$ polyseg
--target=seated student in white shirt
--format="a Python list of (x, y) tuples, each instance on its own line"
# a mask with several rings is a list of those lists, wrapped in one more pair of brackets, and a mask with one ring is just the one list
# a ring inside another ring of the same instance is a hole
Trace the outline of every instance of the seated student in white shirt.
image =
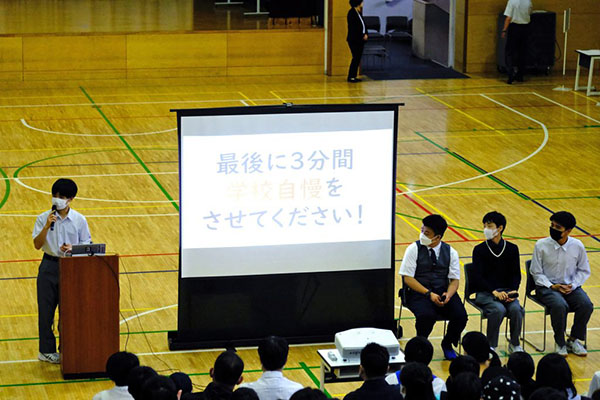
[(260, 400), (288, 400), (296, 392), (304, 387), (300, 384), (292, 381), (284, 377), (282, 371), (287, 361), (289, 347), (287, 341), (283, 338), (275, 336), (271, 336), (262, 340), (258, 347), (258, 352), (264, 373), (257, 381), (242, 384), (240, 387), (247, 387), (253, 389), (257, 393)]
[[(554, 332), (555, 344), (555, 352), (563, 356), (570, 352), (579, 356), (587, 356), (587, 351), (581, 342), (586, 339), (587, 324), (593, 311), (593, 305), (585, 291), (581, 287), (591, 274), (590, 266), (584, 246), (580, 240), (568, 236), (576, 225), (576, 219), (571, 213), (564, 211), (558, 211), (551, 216), (550, 237), (538, 240), (534, 249), (530, 268), (530, 272), (536, 284), (536, 296), (550, 309), (551, 321)], [(566, 320), (568, 311), (574, 311), (574, 320), (569, 339), (565, 341)]]
[(132, 369), (140, 365), (138, 357), (134, 354), (127, 352), (118, 352), (111, 355), (108, 359), (106, 365), (106, 372), (108, 376), (116, 385), (111, 389), (102, 391), (93, 396), (93, 400), (132, 400), (133, 396), (128, 391), (127, 381), (128, 376)]

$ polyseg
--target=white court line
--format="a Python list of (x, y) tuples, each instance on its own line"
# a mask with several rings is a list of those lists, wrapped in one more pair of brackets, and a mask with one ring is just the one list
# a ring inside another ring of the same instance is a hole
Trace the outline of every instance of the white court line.
[(561, 107), (577, 114), (588, 119), (597, 123), (600, 124), (600, 120), (595, 119), (587, 115), (569, 107), (562, 104), (535, 92), (533, 92), (533, 95), (535, 95), (547, 101), (557, 105)]
[(171, 305), (162, 307), (140, 313), (124, 319), (120, 321), (120, 325), (121, 325), (127, 322), (142, 316), (167, 309), (178, 307), (178, 304), (173, 304)]
[[(149, 174), (146, 172), (141, 172), (139, 173), (130, 173), (108, 174), (96, 174), (74, 175), (69, 175), (69, 177), (83, 178), (102, 177), (127, 176), (146, 176)], [(0, 180), (15, 180), (20, 179), (24, 180), (31, 179), (53, 179), (60, 178), (64, 175), (58, 176), (40, 176), (18, 177), (19, 178), (11, 177), (4, 177), (0, 178)], [(164, 172), (153, 172), (152, 175), (171, 175), (178, 174), (178, 171), (168, 171)]]
[[(26, 127), (32, 130), (50, 134), (62, 135), (75, 136), (102, 137), (115, 137), (115, 133), (103, 134), (93, 134), (79, 133), (61, 132), (42, 129), (34, 127), (28, 124), (24, 119), (20, 119), (21, 123)], [(175, 131), (178, 129), (176, 128), (169, 129), (160, 131), (137, 133), (119, 133), (120, 136), (134, 136), (151, 135), (158, 134)]]
[(396, 195), (408, 194), (413, 193), (428, 191), (436, 189), (455, 185), (475, 180), (507, 170), (516, 166), (528, 160), (540, 152), (544, 148), (548, 141), (549, 137), (549, 133), (547, 127), (543, 123), (508, 106), (489, 97), (484, 94), (479, 95), (515, 113), (540, 125), (544, 132), (544, 139), (538, 148), (532, 153), (518, 161), (509, 165), (496, 170), (469, 178), (457, 181), (420, 189), (414, 190), (410, 190), (402, 192), (398, 192)]
[(245, 106), (250, 106), (243, 100), (238, 100)]

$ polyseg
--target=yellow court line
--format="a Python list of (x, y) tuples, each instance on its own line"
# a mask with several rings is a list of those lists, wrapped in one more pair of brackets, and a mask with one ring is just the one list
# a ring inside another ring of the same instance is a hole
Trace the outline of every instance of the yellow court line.
[(396, 215), (404, 221), (410, 226), (418, 232), (422, 231), (416, 226), (404, 217), (400, 215)]
[(243, 93), (240, 91), (238, 91), (239, 94), (251, 103), (251, 104), (256, 106), (257, 104)]
[(594, 100), (587, 96), (577, 92), (578, 91), (573, 90), (572, 92), (576, 95), (581, 97), (584, 98), (589, 101), (596, 102), (596, 100)]
[[(161, 205), (147, 205), (125, 206), (99, 207), (87, 207), (83, 208), (77, 207), (77, 210), (87, 211), (96, 210), (104, 210), (127, 209), (152, 208), (171, 207), (173, 206), (169, 203), (166, 203)], [(37, 213), (42, 213), (49, 210), (47, 209), (37, 209), (35, 210), (3, 210), (2, 213), (5, 214), (11, 214), (32, 213), (30, 212)]]
[(287, 103), (287, 101), (279, 96), (279, 95), (276, 94), (275, 91), (270, 91), (271, 94), (280, 100), (284, 103)]
[[(35, 317), (39, 315), (36, 313), (32, 313), (30, 314), (14, 314), (0, 315), (0, 318), (16, 318), (31, 317)], [(123, 309), (119, 311), (123, 312), (135, 312), (152, 310), (155, 308), (136, 308), (135, 310), (133, 309)]]
[(427, 93), (419, 88), (415, 88), (415, 89), (436, 101), (458, 112), (472, 120), (483, 125), (487, 127), (487, 128), (499, 133), (500, 135), (505, 136), (505, 134), (482, 121), (449, 104), (449, 103), (443, 101), (438, 98)]
[[(561, 131), (552, 132), (552, 136), (561, 135), (574, 135), (591, 134), (600, 133), (599, 128), (597, 127), (587, 127), (585, 130), (581, 129), (578, 131), (569, 132), (567, 131), (559, 132)], [(480, 134), (458, 135), (445, 134), (444, 137), (446, 139), (457, 138), (486, 138), (502, 136), (507, 136), (504, 134), (498, 133), (500, 134)], [(539, 133), (511, 133), (510, 135), (511, 137), (518, 136), (539, 136)], [(425, 141), (422, 139), (416, 138), (413, 136), (399, 136), (398, 139), (400, 142), (403, 139), (410, 139), (416, 141)], [(518, 130), (536, 131), (540, 129), (535, 128), (531, 129), (523, 128)], [(445, 133), (443, 131), (438, 131), (437, 133)], [(424, 133), (436, 133), (430, 131)], [(566, 131), (570, 128), (565, 128)], [(518, 131), (513, 129), (514, 132)]]
[[(105, 150), (118, 150), (129, 151), (122, 146), (112, 146), (110, 147), (75, 147), (71, 148), (67, 147), (51, 148), (40, 148), (18, 149), (0, 149), (0, 152), (27, 152), (50, 151), (65, 151), (82, 150), (86, 151)], [(136, 149), (154, 149), (158, 147), (163, 147), (159, 143), (154, 145), (148, 145), (136, 146)], [(165, 150), (179, 150), (175, 147), (169, 149), (168, 146), (164, 146)]]

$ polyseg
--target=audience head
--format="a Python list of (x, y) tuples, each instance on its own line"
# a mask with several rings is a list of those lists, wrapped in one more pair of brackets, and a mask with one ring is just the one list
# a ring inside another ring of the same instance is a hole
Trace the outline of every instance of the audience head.
[(507, 367), (512, 373), (518, 383), (523, 384), (531, 380), (534, 374), (535, 370), (535, 365), (532, 357), (528, 353), (520, 351), (522, 352), (515, 352), (511, 354), (507, 363)]
[(521, 396), (520, 385), (513, 379), (506, 376), (497, 376), (487, 383), (483, 388), (483, 393), (482, 400), (520, 400)]
[(259, 356), (264, 370), (269, 371), (276, 371), (282, 369), (287, 361), (289, 348), (287, 340), (281, 337), (273, 336), (269, 336), (261, 341), (259, 344), (258, 349)]
[(389, 353), (386, 348), (376, 343), (368, 343), (362, 350), (360, 356), (360, 363), (361, 375), (364, 380), (385, 376), (388, 370), (389, 360)]
[[(480, 400), (481, 398), (482, 389), (481, 382), (478, 376), (478, 373), (470, 372), (461, 372), (449, 379), (447, 383), (447, 400)], [(479, 370), (479, 366), (476, 362), (477, 367)]]
[(549, 387), (541, 387), (533, 392), (530, 396), (528, 400), (568, 400), (566, 393), (563, 393), (553, 388)]
[(467, 355), (459, 355), (456, 359), (452, 360), (450, 364), (449, 369), (450, 378), (454, 377), (461, 373), (466, 372), (470, 372), (475, 374), (479, 377), (480, 369), (480, 365), (474, 357)]
[(400, 380), (402, 383), (402, 387), (405, 400), (435, 400), (432, 384), (433, 377), (431, 371), (427, 365), (419, 362), (408, 362), (402, 369), (400, 373)]
[(442, 238), (446, 230), (448, 225), (444, 218), (436, 214), (432, 214), (422, 219), (422, 224), (421, 233), (425, 235), (428, 238), (432, 240), (431, 246), (437, 244)]
[(257, 394), (254, 390), (250, 388), (246, 388), (242, 387), (237, 389), (232, 393), (231, 400), (259, 400), (259, 398)]
[(599, 389), (595, 391), (591, 395), (591, 397), (589, 393), (588, 392), (588, 396), (590, 396), (592, 400), (600, 400), (600, 389)]
[(473, 357), (481, 364), (491, 359), (490, 366), (498, 366), (501, 364), (498, 356), (493, 350), (491, 350), (489, 342), (487, 338), (483, 333), (476, 331), (472, 331), (464, 335), (462, 341), (463, 348), (467, 354)]
[(506, 226), (506, 218), (500, 213), (496, 211), (486, 213), (482, 221), (484, 225), (484, 229), (497, 229), (496, 234), (503, 234), (505, 230)]
[(127, 382), (130, 371), (134, 368), (139, 366), (139, 359), (135, 354), (127, 352), (118, 352), (111, 355), (108, 359), (106, 365), (106, 372), (109, 378), (114, 382), (116, 386), (127, 386)]
[[(233, 387), (237, 384), (241, 383), (244, 364), (242, 360), (235, 352), (230, 350), (222, 353), (218, 356), (215, 362), (214, 367), (210, 369), (210, 375), (215, 382)], [(259, 354), (260, 352), (260, 346), (259, 348)]]
[(433, 352), (434, 350), (432, 344), (425, 338), (420, 336), (416, 336), (408, 341), (406, 345), (404, 350), (405, 360), (406, 363), (413, 362), (418, 362), (427, 365), (430, 363), (433, 357)]
[(187, 393), (191, 393), (193, 388), (191, 378), (185, 373), (181, 372), (177, 372), (170, 375), (169, 377), (175, 384), (177, 390), (181, 390), (183, 394)]
[(158, 375), (147, 380), (143, 386), (142, 391), (142, 398), (145, 400), (178, 400), (178, 391), (173, 381), (169, 377)]
[(146, 366), (139, 366), (133, 368), (130, 372), (128, 376), (127, 382), (128, 386), (128, 390), (132, 397), (136, 400), (142, 400), (142, 390), (143, 386), (149, 379), (158, 375), (155, 370), (150, 367)]
[(355, 8), (360, 6), (363, 2), (363, 0), (349, 0), (349, 3), (351, 7)]
[(551, 224), (550, 231), (550, 235), (555, 241), (559, 242), (562, 240), (566, 240), (571, 231), (576, 225), (576, 220), (574, 216), (570, 213), (565, 211), (560, 211), (553, 214), (550, 218)]
[(51, 190), (53, 197), (62, 196), (66, 197), (68, 199), (72, 199), (76, 196), (78, 189), (77, 185), (73, 180), (65, 178), (61, 178), (56, 180), (52, 186)]
[(298, 391), (293, 394), (290, 398), (290, 400), (328, 400), (327, 396), (323, 392), (318, 389), (310, 388), (311, 387), (306, 387)]
[(575, 396), (578, 393), (573, 383), (571, 370), (565, 358), (557, 353), (551, 353), (544, 356), (538, 363), (536, 375), (536, 381), (539, 387), (550, 387), (558, 390), (561, 392), (566, 394), (569, 388)]
[(484, 388), (489, 382), (498, 377), (506, 377), (514, 380), (514, 376), (506, 367), (496, 366), (490, 366), (484, 370), (481, 376), (481, 383)]

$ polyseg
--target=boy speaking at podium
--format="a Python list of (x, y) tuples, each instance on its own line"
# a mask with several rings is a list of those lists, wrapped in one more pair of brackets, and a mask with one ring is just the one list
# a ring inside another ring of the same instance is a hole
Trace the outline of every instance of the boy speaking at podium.
[(37, 217), (33, 232), (33, 240), (36, 250), (42, 249), (44, 253), (39, 269), (37, 279), (38, 322), (39, 342), (38, 360), (55, 364), (60, 363), (60, 357), (57, 352), (56, 341), (53, 331), (54, 316), (59, 300), (59, 257), (64, 255), (71, 250), (72, 245), (91, 243), (91, 237), (87, 222), (84, 216), (70, 207), (78, 189), (73, 180), (61, 178), (52, 185), (52, 209), (41, 214)]

